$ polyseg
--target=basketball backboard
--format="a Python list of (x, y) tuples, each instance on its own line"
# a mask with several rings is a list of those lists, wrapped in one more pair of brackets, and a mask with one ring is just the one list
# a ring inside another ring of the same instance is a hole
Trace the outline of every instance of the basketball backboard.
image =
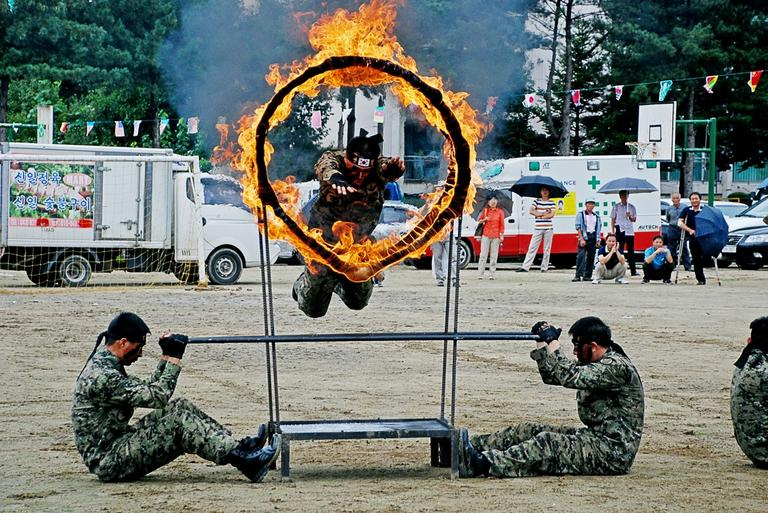
[(638, 125), (637, 142), (638, 149), (637, 160), (642, 161), (652, 160), (657, 161), (674, 161), (675, 157), (676, 113), (676, 102), (667, 102), (663, 103), (640, 104), (638, 111)]

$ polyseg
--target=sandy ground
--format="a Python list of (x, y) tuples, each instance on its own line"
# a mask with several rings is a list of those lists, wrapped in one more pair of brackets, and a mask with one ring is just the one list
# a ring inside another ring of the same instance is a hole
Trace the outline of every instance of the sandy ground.
[[(447, 511), (768, 511), (767, 473), (751, 466), (734, 441), (729, 411), (729, 387), (733, 365), (748, 334), (748, 322), (767, 312), (768, 271), (722, 270), (723, 286), (697, 287), (689, 275), (678, 286), (641, 285), (637, 278), (629, 285), (570, 283), (572, 271), (513, 273), (507, 264), (494, 281), (478, 281), (474, 270), (462, 274), (460, 329), (502, 331), (527, 329), (542, 317), (567, 328), (576, 319), (587, 314), (602, 316), (637, 365), (646, 389), (646, 426), (640, 451), (630, 474), (619, 477), (549, 477), (509, 480), (450, 480), (448, 469), (430, 467), (427, 439), (292, 443), (292, 480), (283, 482), (275, 471), (260, 485), (249, 484), (233, 467), (216, 466), (189, 454), (133, 484), (102, 484), (85, 470), (73, 442), (69, 413), (72, 385), (98, 334), (118, 310), (138, 311), (157, 333), (167, 328), (193, 335), (264, 334), (259, 270), (249, 270), (238, 286), (204, 290), (170, 285), (93, 287), (75, 290), (33, 288), (22, 274), (6, 272), (0, 276), (1, 379), (0, 511), (329, 511), (352, 512)], [(283, 345), (278, 349), (283, 420), (395, 417), (437, 417), (439, 410), (441, 343), (412, 343)], [(473, 432), (494, 430), (523, 420), (578, 424), (573, 391), (543, 385), (528, 354), (533, 342), (469, 342), (461, 344), (458, 361), (457, 423)], [(429, 272), (402, 266), (388, 273), (384, 288), (377, 288), (367, 310), (351, 313), (335, 298), (327, 317), (310, 321), (299, 312), (288, 294), (299, 267), (273, 267), (277, 333), (304, 333), (441, 330), (445, 289), (435, 287)], [(189, 398), (240, 435), (250, 434), (267, 417), (264, 348), (229, 345), (189, 347), (176, 394)], [(130, 373), (149, 375), (160, 349), (152, 343)]]

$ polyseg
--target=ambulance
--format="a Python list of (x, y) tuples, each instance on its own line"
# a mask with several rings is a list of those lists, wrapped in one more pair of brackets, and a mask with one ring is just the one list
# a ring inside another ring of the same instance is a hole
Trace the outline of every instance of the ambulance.
[[(603, 239), (610, 230), (610, 215), (612, 207), (619, 201), (618, 193), (602, 194), (597, 192), (601, 186), (614, 179), (626, 177), (642, 178), (654, 185), (657, 190), (651, 193), (630, 194), (629, 202), (637, 208), (637, 220), (634, 224), (636, 261), (641, 262), (641, 254), (652, 242), (654, 236), (660, 234), (660, 170), (658, 161), (638, 161), (631, 155), (603, 156), (529, 157), (491, 161), (477, 161), (476, 168), (483, 181), (482, 187), (490, 189), (508, 189), (523, 176), (534, 175), (549, 176), (563, 183), (569, 192), (564, 198), (551, 198), (557, 206), (550, 263), (556, 268), (569, 268), (575, 265), (577, 249), (577, 235), (575, 229), (575, 217), (584, 207), (584, 202), (592, 197), (596, 202), (595, 210), (601, 217)], [(512, 260), (525, 258), (534, 228), (533, 217), (528, 213), (534, 198), (521, 197), (513, 193), (514, 206), (505, 221), (505, 237), (499, 253), (499, 260)], [(461, 267), (466, 268), (469, 264), (477, 261), (480, 249), (480, 238), (473, 236), (478, 223), (472, 216), (464, 214), (458, 244), (458, 254)], [(417, 263), (418, 268), (428, 265), (423, 257)], [(542, 243), (536, 260), (540, 260), (543, 248)]]

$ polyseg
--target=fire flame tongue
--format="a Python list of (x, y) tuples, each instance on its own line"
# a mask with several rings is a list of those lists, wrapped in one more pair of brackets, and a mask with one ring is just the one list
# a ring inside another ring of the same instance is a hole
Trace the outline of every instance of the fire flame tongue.
[[(238, 142), (243, 151), (233, 161), (236, 167), (246, 173), (244, 201), (256, 209), (267, 206), (270, 237), (290, 240), (308, 261), (326, 264), (354, 281), (365, 281), (378, 272), (411, 256), (420, 254), (428, 244), (439, 238), (445, 225), (464, 210), (470, 211), (474, 196), (474, 183), (479, 183), (479, 178), (470, 175), (475, 156), (474, 148), (486, 128), (477, 121), (474, 111), (466, 101), (467, 93), (446, 91), (440, 76), (419, 76), (415, 60), (406, 55), (393, 33), (396, 16), (396, 0), (373, 0), (355, 12), (340, 10), (323, 17), (309, 29), (309, 40), (316, 53), (299, 62), (295, 61), (287, 67), (273, 64), (266, 78), (275, 87), (276, 95), (271, 101), (240, 121)], [(315, 97), (321, 87), (362, 86), (388, 85), (404, 106), (416, 105), (431, 125), (450, 137), (442, 149), (449, 163), (448, 185), (429, 211), (414, 222), (414, 227), (405, 237), (355, 243), (351, 230), (338, 225), (339, 241), (334, 246), (324, 241), (319, 230), (307, 230), (305, 221), (298, 214), (295, 185), (289, 182), (266, 183), (266, 169), (274, 149), (265, 137), (267, 132), (289, 116), (293, 97), (297, 94)], [(457, 163), (457, 155), (461, 155), (462, 161)], [(458, 133), (459, 145), (453, 136)]]

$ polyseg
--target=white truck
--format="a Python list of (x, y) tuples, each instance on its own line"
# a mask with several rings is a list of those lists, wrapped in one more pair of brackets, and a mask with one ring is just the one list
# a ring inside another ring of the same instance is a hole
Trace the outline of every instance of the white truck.
[[(562, 182), (570, 193), (564, 198), (552, 198), (558, 207), (554, 222), (554, 232), (550, 263), (557, 268), (568, 268), (574, 266), (577, 249), (577, 237), (575, 229), (575, 216), (584, 206), (584, 201), (591, 197), (597, 201), (595, 211), (601, 216), (603, 237), (610, 229), (610, 213), (613, 206), (618, 200), (618, 194), (600, 194), (596, 191), (610, 180), (625, 177), (644, 178), (656, 187), (656, 192), (630, 195), (629, 201), (636, 206), (638, 217), (635, 226), (635, 252), (640, 253), (652, 243), (653, 236), (660, 234), (659, 191), (660, 176), (658, 163), (654, 161), (646, 162), (636, 160), (630, 155), (608, 156), (528, 157), (491, 161), (477, 161), (476, 168), (483, 181), (482, 187), (492, 189), (508, 189), (523, 176), (542, 175), (551, 177)], [(505, 237), (499, 252), (499, 259), (517, 259), (525, 256), (533, 233), (533, 219), (528, 213), (534, 198), (522, 198), (513, 193), (514, 204), (513, 209), (505, 220)], [(462, 268), (477, 260), (480, 248), (479, 238), (474, 236), (477, 223), (470, 215), (464, 215), (462, 221), (462, 235), (458, 245), (459, 262)], [(415, 262), (418, 268), (430, 265), (423, 257)], [(538, 253), (543, 252), (543, 244)]]
[[(170, 150), (160, 149), (6, 143), (0, 146), (0, 269), (25, 271), (30, 280), (41, 286), (84, 286), (94, 273), (115, 271), (172, 273), (184, 283), (206, 283), (206, 276), (213, 284), (231, 284), (237, 282), (244, 267), (259, 265), (261, 258), (260, 238), (254, 217), (242, 201), (242, 188), (235, 179), (200, 173), (197, 157), (174, 155)], [(273, 263), (279, 252), (278, 244), (270, 244), (270, 258)]]

